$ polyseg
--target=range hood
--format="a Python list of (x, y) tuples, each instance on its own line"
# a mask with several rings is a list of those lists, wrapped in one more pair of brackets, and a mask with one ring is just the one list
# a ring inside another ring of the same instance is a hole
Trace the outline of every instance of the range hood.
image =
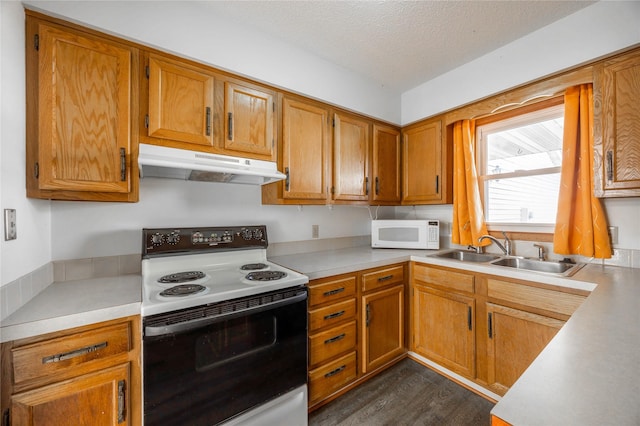
[(139, 149), (138, 163), (141, 177), (155, 177), (187, 180), (262, 185), (284, 179), (285, 175), (277, 170), (277, 166), (275, 162), (266, 161), (200, 152), (140, 143)]

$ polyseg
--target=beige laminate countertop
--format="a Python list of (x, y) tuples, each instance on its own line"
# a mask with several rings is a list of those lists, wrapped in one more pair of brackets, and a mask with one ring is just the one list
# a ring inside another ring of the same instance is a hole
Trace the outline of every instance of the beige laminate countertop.
[(590, 295), (515, 384), (492, 410), (493, 414), (514, 425), (548, 426), (553, 425), (640, 425), (640, 269), (588, 264), (569, 279), (549, 275), (514, 271), (499, 267), (428, 257), (433, 251), (354, 248), (324, 252), (275, 257), (270, 260), (308, 275), (312, 279), (400, 262), (408, 260), (569, 287), (593, 291)]
[(2, 321), (0, 325), (0, 342), (4, 342), (106, 321), (131, 315), (139, 315), (141, 310), (141, 275), (132, 275), (59, 282), (54, 282), (15, 312)]

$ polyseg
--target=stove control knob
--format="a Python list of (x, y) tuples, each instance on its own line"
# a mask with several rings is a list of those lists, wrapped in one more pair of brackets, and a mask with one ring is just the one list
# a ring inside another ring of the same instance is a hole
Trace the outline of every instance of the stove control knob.
[(163, 244), (164, 242), (164, 235), (160, 233), (156, 233), (151, 235), (151, 242), (153, 246), (158, 246)]
[(167, 243), (173, 245), (177, 244), (180, 240), (180, 235), (174, 231), (167, 235)]
[(252, 237), (252, 232), (250, 229), (246, 228), (242, 230), (241, 234), (243, 239), (246, 240), (250, 240)]
[(257, 230), (256, 228), (253, 232), (254, 239), (259, 240), (261, 240), (263, 237), (263, 232), (259, 227)]

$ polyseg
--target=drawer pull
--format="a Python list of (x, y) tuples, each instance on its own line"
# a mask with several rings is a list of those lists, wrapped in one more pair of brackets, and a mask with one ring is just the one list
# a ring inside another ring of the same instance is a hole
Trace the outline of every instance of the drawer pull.
[(117, 422), (122, 424), (125, 420), (126, 411), (125, 400), (125, 380), (120, 380), (118, 383), (118, 405)]
[(493, 328), (492, 313), (488, 313), (488, 336), (491, 340), (493, 337)]
[(58, 362), (76, 357), (90, 353), (98, 350), (107, 347), (107, 342), (103, 342), (101, 343), (85, 347), (68, 352), (53, 355), (42, 358), (42, 363), (45, 364)]
[(345, 314), (345, 311), (344, 310), (330, 314), (324, 316), (324, 319), (327, 320), (339, 317)]
[(324, 375), (325, 378), (328, 378), (333, 376), (345, 370), (346, 369), (346, 365), (342, 365), (342, 366), (329, 372)]
[(325, 292), (322, 294), (326, 297), (327, 296), (331, 296), (345, 291), (345, 289), (346, 288), (343, 287), (339, 288)]
[(339, 335), (331, 338), (324, 341), (325, 344), (328, 344), (333, 343), (342, 339), (346, 337), (346, 333), (343, 333)]
[(393, 274), (385, 276), (377, 278), (378, 282), (381, 282), (389, 280), (393, 278)]

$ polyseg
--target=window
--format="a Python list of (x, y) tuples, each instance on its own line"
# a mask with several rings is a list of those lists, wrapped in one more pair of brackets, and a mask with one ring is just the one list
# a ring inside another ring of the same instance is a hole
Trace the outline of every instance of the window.
[(559, 189), (562, 158), (562, 147), (564, 112), (562, 97), (541, 103), (537, 106), (531, 106), (494, 117), (491, 122), (477, 121), (478, 160), (478, 172), (486, 219), (489, 229), (540, 232), (553, 232), (552, 226), (555, 222)]

